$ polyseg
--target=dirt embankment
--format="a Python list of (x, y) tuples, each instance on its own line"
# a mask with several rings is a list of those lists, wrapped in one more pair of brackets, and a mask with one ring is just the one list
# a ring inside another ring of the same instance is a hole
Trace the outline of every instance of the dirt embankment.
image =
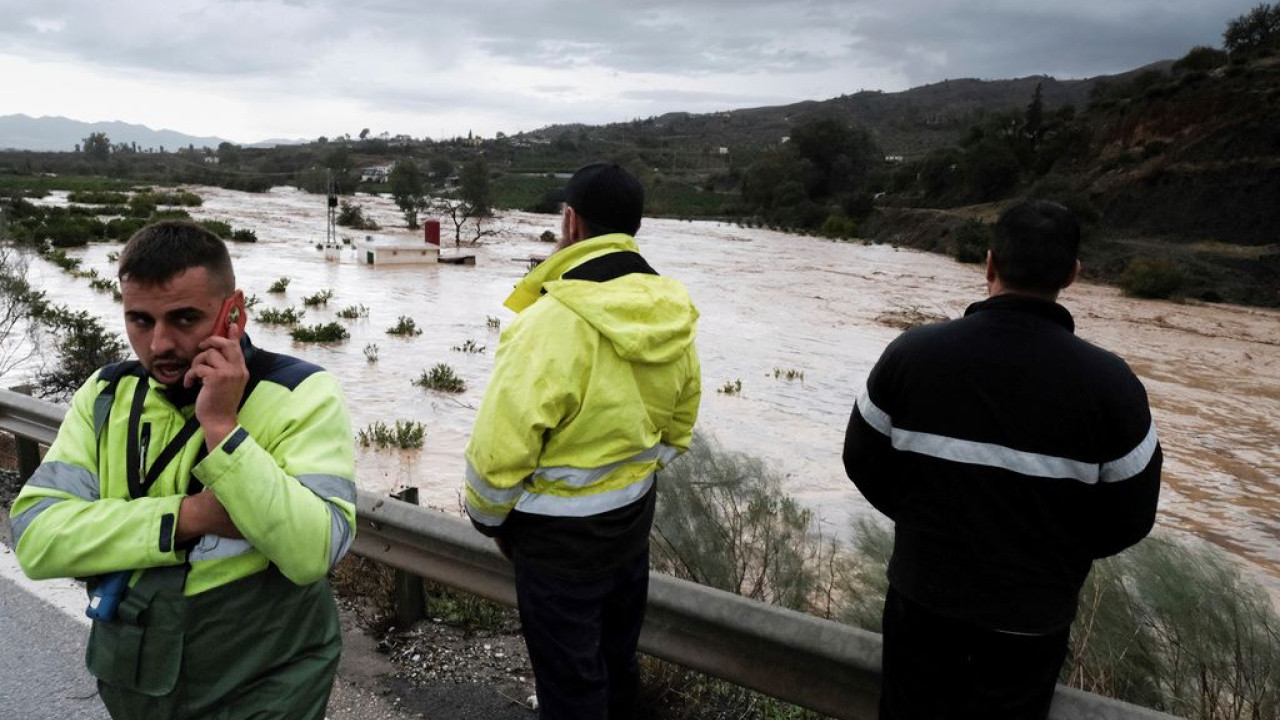
[[(1136, 258), (1168, 258), (1174, 260), (1183, 274), (1183, 284), (1178, 296), (1214, 302), (1225, 302), (1266, 307), (1280, 307), (1280, 242), (1273, 245), (1236, 244), (1214, 240), (1211, 232), (1197, 239), (1173, 238), (1156, 235), (1133, 235), (1108, 226), (1105, 221), (1086, 227), (1080, 253), (1086, 279), (1120, 286), (1127, 266)], [(1011, 202), (947, 209), (885, 208), (877, 211), (863, 226), (863, 234), (876, 242), (934, 252), (954, 257), (960, 228), (973, 218), (990, 225)], [(1280, 220), (1279, 216), (1274, 226), (1280, 241)], [(1280, 197), (1280, 187), (1278, 183), (1275, 197)]]

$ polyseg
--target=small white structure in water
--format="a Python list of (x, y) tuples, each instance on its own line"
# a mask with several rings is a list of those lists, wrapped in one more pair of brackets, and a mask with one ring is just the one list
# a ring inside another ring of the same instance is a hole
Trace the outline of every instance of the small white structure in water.
[(376, 240), (371, 236), (366, 236), (365, 240), (357, 245), (356, 253), (359, 264), (377, 265), (437, 264), (439, 255), (439, 247), (421, 241), (409, 242), (402, 240)]
[(370, 265), (396, 265), (429, 263), (434, 264), (438, 262), (440, 250), (440, 226), (438, 220), (428, 220), (424, 225), (423, 241), (417, 242), (401, 240), (389, 241), (375, 241), (372, 236), (366, 236), (365, 241), (357, 246), (358, 263)]

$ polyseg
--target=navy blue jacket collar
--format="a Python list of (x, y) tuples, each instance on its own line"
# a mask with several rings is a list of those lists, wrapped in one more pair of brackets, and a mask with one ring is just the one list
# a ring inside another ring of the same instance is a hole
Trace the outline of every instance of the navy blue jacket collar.
[(979, 312), (995, 310), (1026, 312), (1056, 323), (1070, 332), (1074, 332), (1074, 321), (1069, 311), (1055, 301), (1024, 295), (1005, 293), (970, 305), (965, 312), (966, 316)]

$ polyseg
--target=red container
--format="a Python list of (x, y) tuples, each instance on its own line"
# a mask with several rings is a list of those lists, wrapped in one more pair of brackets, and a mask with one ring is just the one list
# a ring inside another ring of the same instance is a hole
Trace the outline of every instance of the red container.
[(424, 238), (426, 243), (438, 246), (440, 245), (440, 222), (437, 220), (427, 220), (424, 224)]

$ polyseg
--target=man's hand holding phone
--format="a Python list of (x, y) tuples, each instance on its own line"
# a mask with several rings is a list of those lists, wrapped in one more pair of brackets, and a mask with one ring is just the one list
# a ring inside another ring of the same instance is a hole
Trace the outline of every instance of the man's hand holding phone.
[(225, 301), (216, 320), (214, 333), (199, 344), (200, 353), (195, 356), (184, 379), (184, 386), (190, 387), (199, 381), (202, 385), (196, 401), (195, 413), (205, 433), (206, 446), (212, 450), (236, 427), (239, 403), (248, 381), (248, 371), (240, 344), (246, 317), (242, 290), (238, 290)]

